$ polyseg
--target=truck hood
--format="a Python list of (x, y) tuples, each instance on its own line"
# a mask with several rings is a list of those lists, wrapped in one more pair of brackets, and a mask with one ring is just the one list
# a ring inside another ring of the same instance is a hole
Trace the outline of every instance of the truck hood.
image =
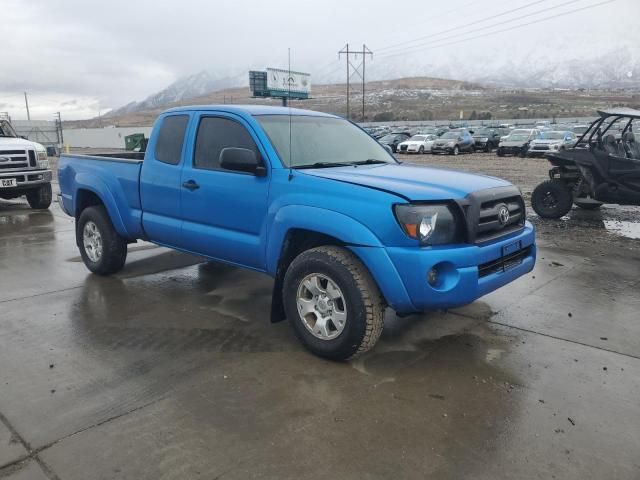
[(387, 165), (369, 165), (354, 167), (341, 167), (303, 170), (306, 174), (390, 192), (413, 201), (424, 200), (441, 200), (460, 199), (473, 192), (486, 189), (507, 186), (511, 183), (498, 178), (445, 169), (406, 164), (389, 164)]
[(13, 137), (0, 137), (0, 149), (7, 148), (35, 148), (36, 144), (33, 142), (21, 138)]

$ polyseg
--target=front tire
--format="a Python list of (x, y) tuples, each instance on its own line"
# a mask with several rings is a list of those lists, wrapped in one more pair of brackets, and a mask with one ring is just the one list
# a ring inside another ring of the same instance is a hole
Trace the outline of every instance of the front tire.
[(99, 275), (109, 275), (120, 271), (125, 264), (127, 253), (127, 242), (115, 229), (107, 212), (103, 206), (93, 206), (83, 210), (77, 222), (76, 231), (76, 241), (84, 263), (90, 271)]
[(29, 204), (32, 209), (43, 210), (48, 209), (52, 202), (52, 189), (51, 184), (45, 184), (36, 189), (27, 192), (26, 197)]
[(418, 153), (422, 155), (423, 154), (425, 153), (425, 150), (423, 146), (420, 146), (419, 149)]
[(498, 147), (496, 152), (497, 156), (502, 157), (504, 156), (504, 149), (503, 151), (502, 147)]
[(287, 270), (283, 284), (283, 296), (285, 311), (295, 333), (306, 348), (318, 356), (334, 360), (347, 360), (372, 349), (382, 332), (385, 306), (383, 298), (375, 282), (366, 268), (355, 255), (343, 247), (331, 246), (322, 246), (305, 251), (296, 257)]
[(532, 206), (534, 210), (540, 217), (550, 219), (557, 219), (567, 214), (571, 209), (573, 202), (572, 193), (568, 186), (561, 180), (549, 180), (540, 184), (533, 190), (531, 200)]
[(456, 145), (455, 145), (452, 150), (452, 155), (457, 156), (459, 153), (459, 147)]

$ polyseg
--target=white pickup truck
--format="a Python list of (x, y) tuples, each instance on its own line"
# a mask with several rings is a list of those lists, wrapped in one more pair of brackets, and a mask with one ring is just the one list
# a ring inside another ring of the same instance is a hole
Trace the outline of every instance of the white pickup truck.
[(25, 195), (32, 209), (46, 209), (50, 206), (52, 199), (52, 191), (51, 187), (52, 173), (49, 167), (46, 149), (41, 144), (27, 140), (18, 136), (8, 120), (0, 119), (0, 199), (12, 199)]

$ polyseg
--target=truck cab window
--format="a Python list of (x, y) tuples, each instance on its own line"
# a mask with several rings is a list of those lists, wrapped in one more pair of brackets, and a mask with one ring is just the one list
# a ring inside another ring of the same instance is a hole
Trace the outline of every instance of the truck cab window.
[(194, 159), (194, 168), (213, 170), (223, 169), (220, 165), (220, 154), (223, 149), (229, 147), (247, 148), (254, 151), (259, 155), (257, 148), (251, 136), (244, 126), (232, 120), (216, 117), (205, 117), (200, 122), (196, 139)]
[(180, 162), (187, 123), (188, 125), (189, 115), (174, 115), (165, 117), (160, 128), (155, 150), (155, 158), (160, 162), (176, 165)]

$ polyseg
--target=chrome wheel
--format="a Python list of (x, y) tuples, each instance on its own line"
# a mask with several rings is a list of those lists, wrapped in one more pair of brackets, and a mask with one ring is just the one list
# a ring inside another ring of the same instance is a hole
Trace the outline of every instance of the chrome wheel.
[(103, 251), (103, 246), (102, 237), (96, 225), (93, 221), (88, 221), (83, 228), (83, 244), (85, 252), (91, 262), (96, 263), (100, 261)]
[(344, 329), (347, 320), (346, 303), (342, 290), (326, 275), (314, 273), (305, 277), (299, 284), (296, 301), (300, 319), (310, 333), (321, 340), (330, 340), (339, 336)]

